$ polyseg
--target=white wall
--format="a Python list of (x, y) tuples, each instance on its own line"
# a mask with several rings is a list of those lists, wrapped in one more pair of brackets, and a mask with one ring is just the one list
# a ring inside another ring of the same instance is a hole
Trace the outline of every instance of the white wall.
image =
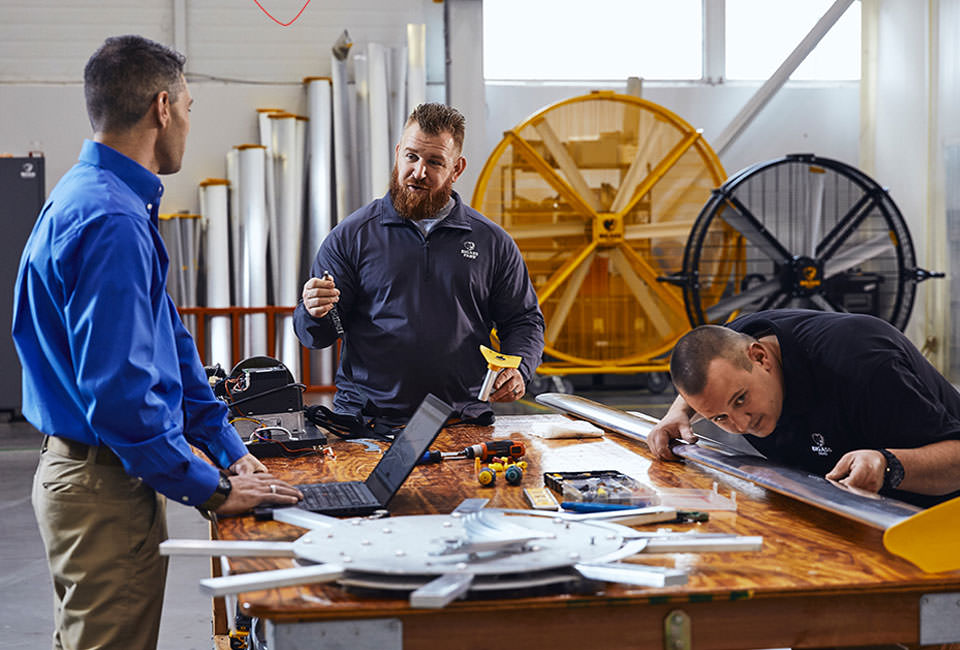
[[(77, 2), (66, 8), (63, 0), (4, 0), (0, 5), (0, 151), (21, 155), (30, 150), (42, 150), (47, 158), (47, 191), (75, 161), (83, 138), (91, 134), (83, 102), (82, 69), (89, 56), (110, 34), (137, 33), (177, 47), (188, 56), (187, 68), (195, 104), (191, 117), (192, 126), (182, 172), (164, 179), (166, 189), (162, 211), (198, 210), (197, 183), (205, 178), (225, 176), (224, 153), (236, 144), (257, 141), (256, 107), (277, 107), (302, 114), (307, 110), (302, 77), (330, 75), (330, 48), (345, 27), (357, 46), (373, 40), (394, 47), (405, 43), (406, 23), (428, 23), (428, 48), (434, 59), (442, 54), (442, 6), (428, 0), (326, 0), (310, 3), (299, 20), (285, 28), (269, 19), (253, 2), (230, 0), (105, 0), (95, 2)], [(273, 0), (264, 3), (280, 21), (289, 21), (303, 5), (303, 0)], [(185, 26), (185, 43), (173, 43), (177, 22)], [(442, 59), (439, 72), (428, 65), (428, 81), (442, 74)]]

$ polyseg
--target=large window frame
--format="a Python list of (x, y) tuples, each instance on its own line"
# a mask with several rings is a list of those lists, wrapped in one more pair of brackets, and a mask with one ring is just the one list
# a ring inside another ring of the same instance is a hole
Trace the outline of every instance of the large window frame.
[[(647, 79), (643, 81), (657, 84), (680, 85), (714, 85), (728, 83), (741, 83), (752, 84), (761, 83), (763, 79), (755, 78), (731, 79), (726, 70), (726, 21), (727, 15), (726, 0), (701, 0), (701, 27), (702, 43), (700, 51), (702, 57), (700, 78), (654, 79)], [(551, 84), (580, 83), (601, 84), (605, 82), (623, 82), (623, 77), (602, 77), (578, 78), (574, 76), (562, 79), (547, 74), (542, 78), (502, 78), (488, 75), (484, 69), (484, 80), (489, 83), (513, 83), (538, 82)], [(789, 83), (811, 84), (826, 83), (858, 83), (860, 78), (825, 78), (816, 79), (790, 79)], [(858, 40), (855, 49), (858, 57), (860, 52), (860, 43)], [(853, 7), (851, 6), (844, 17), (845, 19)], [(488, 37), (485, 32), (484, 37), (485, 44)], [(806, 0), (794, 0), (801, 3)], [(855, 5), (861, 0), (854, 0)], [(780, 52), (776, 57), (783, 57)]]

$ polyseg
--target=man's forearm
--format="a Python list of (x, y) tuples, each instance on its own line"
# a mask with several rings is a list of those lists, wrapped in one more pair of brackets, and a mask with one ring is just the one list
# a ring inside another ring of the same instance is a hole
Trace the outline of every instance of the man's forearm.
[(960, 490), (960, 440), (946, 440), (911, 449), (889, 449), (902, 463), (904, 470), (904, 477), (899, 489), (921, 494), (940, 495)]

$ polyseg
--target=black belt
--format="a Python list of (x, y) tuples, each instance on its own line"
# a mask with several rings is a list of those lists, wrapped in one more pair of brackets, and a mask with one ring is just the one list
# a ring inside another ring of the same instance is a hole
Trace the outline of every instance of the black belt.
[(96, 464), (109, 465), (122, 465), (121, 461), (112, 450), (105, 446), (93, 446), (66, 438), (48, 435), (44, 437), (42, 451), (48, 450), (75, 460), (90, 460)]

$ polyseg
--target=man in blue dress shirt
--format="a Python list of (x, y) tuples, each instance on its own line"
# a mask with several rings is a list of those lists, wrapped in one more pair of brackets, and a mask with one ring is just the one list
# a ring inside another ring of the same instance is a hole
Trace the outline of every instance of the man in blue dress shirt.
[[(83, 144), (78, 163), (56, 184), (24, 249), (15, 290), (13, 335), (23, 368), (23, 414), (45, 435), (32, 497), (55, 588), (54, 648), (156, 648), (166, 568), (157, 546), (166, 538), (165, 498), (222, 514), (240, 513), (262, 502), (294, 504), (300, 492), (267, 474), (226, 420), (226, 407), (213, 396), (194, 344), (166, 291), (168, 257), (156, 226), (163, 187), (157, 175), (178, 172), (184, 152), (192, 100), (183, 75), (184, 56), (138, 35), (109, 38), (88, 61), (83, 75), (87, 108), (95, 136)], [(191, 444), (204, 452), (223, 472), (194, 455)]]

